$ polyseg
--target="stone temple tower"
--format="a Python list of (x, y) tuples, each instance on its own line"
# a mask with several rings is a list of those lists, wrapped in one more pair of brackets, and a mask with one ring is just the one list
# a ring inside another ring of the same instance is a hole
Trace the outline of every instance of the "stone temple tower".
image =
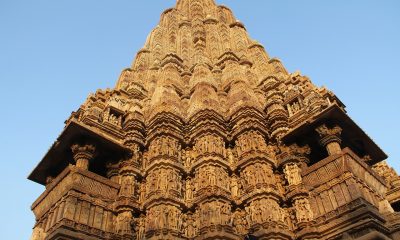
[(224, 239), (228, 240), (251, 239), (400, 239), (400, 215), (395, 211), (400, 210), (400, 177), (383, 161), (387, 156), (347, 115), (343, 103), (329, 90), (314, 86), (310, 79), (298, 73), (289, 73), (278, 59), (270, 58), (262, 46), (249, 37), (243, 24), (236, 19), (229, 8), (217, 5), (213, 0), (178, 0), (175, 7), (162, 12), (160, 23), (150, 34), (144, 46), (138, 53), (131, 67), (123, 70), (115, 88), (98, 91), (90, 95), (82, 106), (70, 116), (63, 131), (28, 178), (46, 186), (45, 192), (31, 205), (36, 218), (32, 240), (151, 239)]

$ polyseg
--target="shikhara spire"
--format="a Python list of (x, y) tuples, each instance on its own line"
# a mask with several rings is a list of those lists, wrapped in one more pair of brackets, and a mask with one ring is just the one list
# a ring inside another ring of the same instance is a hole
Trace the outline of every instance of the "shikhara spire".
[(340, 100), (329, 90), (314, 86), (309, 78), (298, 73), (288, 73), (280, 61), (269, 56), (261, 45), (249, 37), (243, 24), (236, 19), (229, 8), (217, 5), (213, 0), (178, 0), (176, 6), (163, 12), (159, 24), (149, 35), (144, 46), (138, 53), (131, 67), (123, 71), (114, 89), (100, 90), (90, 95), (84, 104), (67, 120), (65, 129), (28, 178), (46, 186), (46, 190), (32, 206), (36, 219), (32, 240), (79, 239), (223, 239), (240, 240), (251, 234), (259, 239), (389, 239), (400, 239), (399, 216), (394, 210), (398, 210), (400, 201), (400, 177), (383, 161), (387, 156), (347, 115)]

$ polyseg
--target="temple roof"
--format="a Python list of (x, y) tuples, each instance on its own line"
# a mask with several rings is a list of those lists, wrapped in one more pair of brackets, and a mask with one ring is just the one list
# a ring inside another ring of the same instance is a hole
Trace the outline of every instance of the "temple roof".
[[(232, 129), (231, 122), (238, 115), (250, 118), (254, 116), (239, 114), (244, 109), (253, 109), (256, 113), (254, 119), (246, 121), (264, 123), (263, 129), (268, 129), (268, 141), (277, 143), (284, 134), (286, 139), (314, 126), (310, 121), (314, 121), (316, 116), (333, 121), (337, 121), (347, 126), (345, 136), (356, 140), (343, 141), (359, 149), (359, 154), (367, 154), (374, 158), (373, 162), (381, 161), (387, 156), (344, 112), (344, 104), (329, 90), (315, 86), (308, 77), (302, 75), (298, 72), (290, 74), (278, 58), (270, 58), (262, 45), (250, 38), (243, 24), (235, 18), (231, 10), (224, 6), (219, 6), (212, 0), (178, 0), (176, 6), (163, 12), (159, 23), (148, 36), (143, 48), (139, 50), (130, 68), (123, 70), (114, 89), (101, 90), (90, 96), (66, 127), (56, 142), (28, 178), (43, 184), (47, 175), (54, 175), (71, 162), (70, 144), (83, 137), (96, 142), (113, 153), (124, 154), (128, 151), (125, 144), (129, 136), (124, 127), (132, 120), (139, 122), (140, 134), (134, 138), (140, 145), (149, 144), (145, 134), (153, 131), (148, 129), (158, 125), (154, 123), (161, 114), (169, 114), (175, 118), (170, 124), (172, 129), (186, 129), (188, 123), (195, 122), (199, 112), (209, 111), (216, 115), (214, 119), (223, 119), (225, 125), (220, 129)], [(194, 142), (193, 134), (186, 132), (187, 142)], [(340, 111), (327, 113), (325, 109), (332, 109), (333, 104)], [(86, 124), (85, 118), (90, 119), (90, 124)]]

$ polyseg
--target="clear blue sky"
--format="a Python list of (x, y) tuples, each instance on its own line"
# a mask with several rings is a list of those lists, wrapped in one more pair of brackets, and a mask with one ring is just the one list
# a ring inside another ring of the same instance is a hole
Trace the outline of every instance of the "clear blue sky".
[[(0, 80), (2, 111), (0, 119), (1, 173), (1, 194), (0, 202), (2, 217), (0, 221), (0, 239), (28, 240), (34, 220), (29, 205), (43, 192), (43, 187), (27, 180), (27, 175), (41, 159), (63, 128), (63, 123), (72, 111), (77, 109), (89, 93), (101, 88), (113, 87), (122, 69), (129, 66), (138, 50), (142, 47), (147, 35), (158, 22), (161, 11), (176, 4), (174, 0), (149, 0), (145, 1), (129, 0), (57, 0), (0, 0)], [(281, 59), (289, 71), (299, 70), (310, 77), (316, 85), (324, 85), (333, 91), (347, 106), (348, 114), (389, 154), (389, 162), (400, 171), (400, 145), (398, 141), (400, 117), (399, 75), (395, 72), (400, 71), (400, 0), (306, 0), (302, 1), (288, 0), (219, 0), (218, 3), (231, 7), (238, 19), (244, 23), (251, 36), (262, 43), (270, 54)]]

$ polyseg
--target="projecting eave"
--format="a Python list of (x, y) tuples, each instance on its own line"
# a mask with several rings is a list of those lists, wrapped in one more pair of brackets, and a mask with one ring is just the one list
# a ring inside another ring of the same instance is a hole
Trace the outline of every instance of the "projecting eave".
[(319, 137), (314, 129), (322, 124), (338, 124), (343, 130), (341, 135), (342, 137), (342, 143), (343, 147), (349, 147), (361, 157), (370, 155), (371, 159), (368, 163), (370, 164), (374, 164), (384, 160), (388, 157), (380, 147), (356, 124), (337, 104), (333, 104), (322, 112), (314, 116), (286, 134), (282, 139), (286, 143), (295, 143), (299, 139), (307, 139), (301, 143), (316, 146)]
[(95, 145), (96, 149), (96, 155), (93, 161), (90, 165), (90, 170), (101, 175), (104, 174), (106, 163), (112, 161), (116, 161), (130, 154), (130, 150), (117, 141), (109, 137), (95, 128), (89, 126), (73, 119), (69, 121), (60, 135), (43, 158), (27, 178), (42, 185), (46, 185), (46, 178), (49, 176), (55, 177), (65, 169), (70, 164), (74, 164), (71, 148), (72, 145), (78, 143), (89, 143)]

